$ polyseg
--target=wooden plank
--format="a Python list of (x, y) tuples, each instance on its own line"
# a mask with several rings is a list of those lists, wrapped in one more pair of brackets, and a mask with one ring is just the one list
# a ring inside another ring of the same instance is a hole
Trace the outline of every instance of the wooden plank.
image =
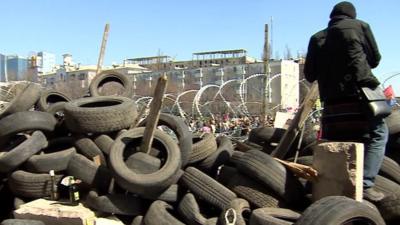
[(312, 110), (319, 95), (318, 90), (318, 83), (314, 82), (295, 116), (292, 121), (289, 127), (284, 134), (276, 149), (270, 154), (277, 158), (282, 159), (285, 157), (294, 141), (304, 125), (307, 118), (309, 114)]
[(299, 177), (301, 177), (310, 181), (315, 181), (318, 175), (318, 171), (313, 168), (310, 166), (300, 164), (287, 161), (276, 158), (273, 158), (282, 164), (287, 168), (290, 170)]
[(140, 149), (141, 153), (142, 152), (148, 153), (150, 151), (152, 142), (153, 140), (154, 133), (158, 122), (160, 114), (160, 110), (163, 102), (163, 98), (166, 91), (167, 83), (168, 79), (165, 73), (158, 79), (153, 98), (151, 103), (149, 115), (147, 117), (146, 127), (144, 133), (142, 143)]

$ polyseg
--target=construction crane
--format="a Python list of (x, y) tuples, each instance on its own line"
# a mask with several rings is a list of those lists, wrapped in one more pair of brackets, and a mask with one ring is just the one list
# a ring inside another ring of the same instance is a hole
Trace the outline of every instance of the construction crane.
[(107, 40), (108, 39), (109, 29), (110, 25), (107, 23), (104, 30), (102, 42), (99, 55), (97, 66), (96, 73), (96, 77), (99, 74), (102, 68), (104, 56)]

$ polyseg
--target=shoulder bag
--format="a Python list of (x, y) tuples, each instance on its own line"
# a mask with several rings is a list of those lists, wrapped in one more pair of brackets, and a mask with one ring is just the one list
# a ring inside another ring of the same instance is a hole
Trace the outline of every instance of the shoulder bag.
[(359, 88), (361, 97), (364, 102), (368, 105), (368, 109), (371, 116), (376, 117), (384, 118), (390, 115), (391, 113), (391, 109), (390, 105), (386, 102), (386, 98), (381, 87), (380, 88), (379, 86), (374, 89), (373, 89), (366, 87), (361, 87)]

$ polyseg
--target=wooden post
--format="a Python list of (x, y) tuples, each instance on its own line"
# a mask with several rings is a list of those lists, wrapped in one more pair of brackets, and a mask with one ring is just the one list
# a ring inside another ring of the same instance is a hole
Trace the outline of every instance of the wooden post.
[(110, 24), (109, 26), (108, 22), (105, 26), (104, 32), (103, 33), (103, 37), (100, 49), (100, 51), (97, 65), (96, 72), (96, 77), (100, 72), (102, 67), (105, 51), (108, 38)]
[(304, 125), (310, 112), (311, 112), (319, 95), (318, 90), (318, 83), (314, 82), (299, 109), (288, 128), (285, 132), (277, 147), (271, 154), (273, 156), (277, 158), (283, 159), (288, 152), (291, 146)]
[(160, 110), (163, 102), (163, 97), (166, 91), (167, 83), (168, 79), (165, 73), (158, 79), (156, 86), (151, 104), (149, 114), (147, 118), (146, 127), (144, 132), (143, 137), (142, 143), (140, 149), (141, 152), (147, 153), (150, 151), (152, 142), (153, 140), (154, 133), (158, 122), (160, 114)]

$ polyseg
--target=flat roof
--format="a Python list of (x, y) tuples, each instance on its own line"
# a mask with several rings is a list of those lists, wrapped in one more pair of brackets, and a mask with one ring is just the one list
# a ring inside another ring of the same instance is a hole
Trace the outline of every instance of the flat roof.
[(202, 55), (219, 54), (233, 54), (242, 53), (246, 53), (248, 52), (244, 49), (235, 49), (233, 50), (229, 50), (213, 51), (201, 52), (193, 53), (193, 55)]
[(162, 56), (155, 56), (145, 57), (135, 58), (125, 59), (128, 61), (137, 61), (148, 60), (157, 59), (161, 59), (170, 58), (170, 56), (164, 55)]

